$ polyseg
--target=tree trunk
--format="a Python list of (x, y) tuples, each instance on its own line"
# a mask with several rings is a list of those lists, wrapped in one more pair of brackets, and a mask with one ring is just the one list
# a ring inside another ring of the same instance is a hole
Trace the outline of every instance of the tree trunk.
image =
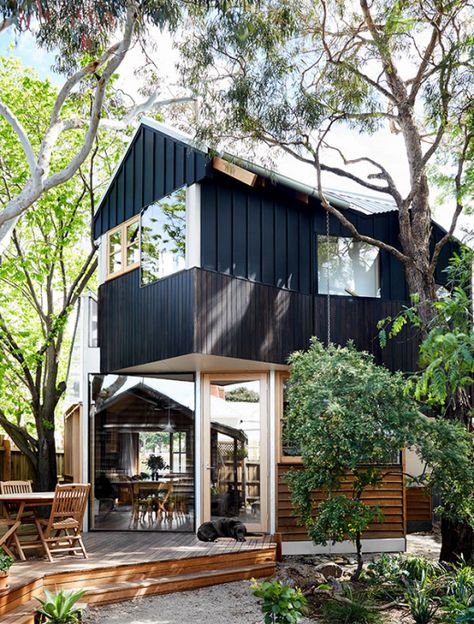
[(360, 532), (357, 532), (355, 541), (357, 553), (357, 567), (355, 571), (352, 576), (352, 581), (358, 581), (360, 576), (363, 569), (362, 547), (361, 540), (361, 536)]
[(428, 267), (421, 266), (413, 262), (406, 265), (405, 270), (408, 288), (410, 294), (417, 294), (419, 297), (418, 314), (422, 323), (421, 332), (423, 338), (426, 334), (429, 326), (434, 317), (435, 313), (433, 302), (436, 301), (436, 289), (434, 279), (429, 273)]
[(38, 464), (37, 473), (34, 480), (35, 489), (39, 491), (50, 491), (54, 490), (57, 482), (57, 470), (56, 447), (55, 443), (54, 430), (45, 430), (39, 435), (38, 444), (38, 455), (37, 453)]
[(474, 554), (474, 531), (470, 525), (466, 523), (454, 522), (443, 518), (441, 522), (441, 529), (442, 545), (440, 555), (440, 561), (445, 562), (454, 563), (459, 562), (460, 557), (463, 557), (466, 562), (470, 562)]

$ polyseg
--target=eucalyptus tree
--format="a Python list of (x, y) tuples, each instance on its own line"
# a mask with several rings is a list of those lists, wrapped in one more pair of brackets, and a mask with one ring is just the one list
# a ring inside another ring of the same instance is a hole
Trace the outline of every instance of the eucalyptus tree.
[[(0, 424), (28, 459), (33, 469), (36, 488), (53, 489), (56, 479), (55, 411), (65, 390), (66, 361), (69, 344), (67, 322), (77, 300), (92, 278), (97, 265), (96, 249), (90, 234), (90, 225), (100, 181), (110, 176), (126, 137), (115, 133), (111, 136), (102, 131), (96, 136), (93, 149), (76, 174), (65, 183), (42, 194), (31, 211), (26, 212), (17, 223), (0, 265)], [(0, 92), (9, 102), (10, 109), (28, 134), (33, 149), (40, 146), (49, 123), (50, 111), (57, 97), (57, 89), (48, 81), (39, 79), (32, 71), (23, 69), (16, 60), (0, 58)], [(28, 164), (11, 126), (0, 118), (0, 204), (5, 205), (25, 185), (30, 173)], [(51, 166), (52, 172), (63, 169), (82, 142), (82, 133), (78, 130), (59, 136)], [(87, 95), (76, 94), (74, 102), (68, 104), (68, 112), (72, 115), (87, 104)]]
[[(447, 479), (439, 479), (434, 485), (441, 501), (441, 531), (442, 537), (441, 560), (455, 562), (461, 555), (468, 561), (474, 556), (474, 437), (473, 416), (474, 410), (472, 389), (474, 381), (474, 334), (472, 320), (472, 299), (471, 288), (473, 251), (465, 248), (460, 255), (453, 257), (447, 271), (448, 277), (447, 290), (442, 298), (434, 304), (434, 316), (428, 327), (426, 335), (420, 346), (420, 369), (407, 380), (407, 391), (439, 421), (438, 425), (442, 434), (443, 421), (454, 422), (464, 431), (463, 436), (468, 441), (463, 452), (465, 464), (459, 474), (466, 484), (472, 483), (467, 495), (464, 489)], [(394, 319), (386, 319), (379, 323), (382, 346), (389, 339), (399, 334), (405, 324), (420, 325), (421, 321), (415, 307), (406, 308)], [(429, 457), (437, 456), (437, 463), (450, 462), (459, 452), (446, 430), (446, 436), (434, 437), (427, 449)], [(463, 507), (464, 512), (450, 513)], [(426, 475), (424, 470), (421, 483)]]
[[(346, 2), (339, 0), (263, 0), (257, 4), (241, 3), (239, 7), (231, 7), (222, 15), (196, 13), (190, 35), (182, 46), (184, 82), (201, 97), (202, 136), (212, 140), (258, 140), (281, 150), (314, 167), (314, 181), (325, 209), (340, 221), (354, 238), (390, 252), (403, 264), (410, 293), (418, 293), (421, 319), (425, 328), (433, 313), (429, 302), (436, 299), (434, 275), (438, 256), (455, 230), (457, 222), (466, 205), (466, 181), (473, 175), (470, 167), (473, 145), (472, 103), (474, 94), (474, 70), (472, 59), (473, 6), (468, 0), (416, 1), (382, 0)], [(398, 209), (399, 244), (390, 245), (374, 236), (361, 234), (340, 210), (328, 203), (322, 191), (321, 173), (330, 172), (391, 199)], [(400, 135), (403, 147), (401, 154), (409, 173), (408, 192), (404, 193), (387, 165), (360, 151), (358, 144), (340, 145), (340, 128), (354, 129), (367, 136), (383, 128)], [(431, 243), (433, 208), (430, 172), (434, 164), (441, 164), (450, 204), (451, 223), (445, 235), (435, 244)], [(340, 164), (328, 163), (328, 154), (338, 156)]]
[[(57, 51), (56, 70), (65, 73), (65, 81), (50, 105), (48, 123), (44, 128), (39, 145), (33, 145), (31, 138), (21, 121), (11, 108), (4, 94), (0, 95), (0, 116), (14, 131), (28, 165), (28, 176), (21, 187), (16, 187), (0, 211), (0, 252), (5, 245), (18, 217), (46, 192), (69, 180), (87, 159), (93, 147), (100, 125), (122, 129), (139, 115), (174, 102), (175, 98), (159, 99), (160, 83), (148, 85), (148, 96), (141, 102), (136, 104), (132, 98), (121, 98), (121, 107), (113, 106), (120, 97), (119, 93), (111, 94), (108, 90), (123, 61), (133, 47), (140, 42), (146, 54), (152, 42), (148, 40), (150, 27), (175, 30), (188, 7), (200, 7), (205, 12), (215, 4), (219, 13), (220, 3), (207, 0), (79, 0), (72, 2), (65, 0), (20, 0), (13, 2), (2, 0), (0, 4), (0, 33), (13, 28), (21, 39), (22, 33), (30, 30), (35, 33), (37, 45)], [(82, 141), (75, 141), (75, 150), (69, 152), (69, 158), (63, 161), (61, 168), (53, 168), (52, 161), (64, 136), (80, 130)], [(89, 93), (90, 102), (80, 110), (71, 106), (78, 91)], [(118, 113), (110, 118), (111, 107)]]

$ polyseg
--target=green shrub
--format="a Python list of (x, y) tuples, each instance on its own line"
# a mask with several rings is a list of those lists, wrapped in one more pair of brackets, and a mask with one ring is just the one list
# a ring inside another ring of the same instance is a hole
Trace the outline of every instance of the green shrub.
[(296, 624), (302, 617), (302, 611), (308, 602), (299, 588), (294, 589), (277, 581), (265, 581), (260, 584), (254, 579), (252, 579), (251, 588), (254, 595), (262, 600), (261, 607), (264, 617), (265, 624)]
[(81, 609), (77, 607), (77, 602), (84, 596), (86, 590), (70, 591), (60, 590), (54, 594), (45, 589), (45, 600), (38, 599), (42, 607), (37, 610), (41, 617), (41, 622), (52, 624), (76, 624), (81, 621)]
[(437, 578), (445, 573), (445, 569), (438, 563), (422, 556), (414, 556), (402, 557), (402, 569), (406, 572), (406, 576), (412, 581), (421, 582), (423, 578), (427, 581)]
[(355, 595), (350, 602), (342, 602), (335, 600), (331, 600), (325, 603), (322, 609), (324, 621), (330, 624), (379, 624), (383, 621), (381, 615), (376, 611), (371, 610), (366, 601)]
[(4, 549), (0, 549), (0, 572), (3, 573), (8, 572), (14, 561), (12, 557), (6, 554), (3, 550)]
[(474, 624), (474, 607), (468, 607), (468, 608), (458, 615), (455, 620), (456, 624)]
[(438, 604), (433, 599), (430, 593), (425, 570), (421, 574), (421, 580), (415, 582), (405, 594), (405, 599), (408, 605), (415, 624), (428, 624), (433, 621), (433, 619), (438, 609)]

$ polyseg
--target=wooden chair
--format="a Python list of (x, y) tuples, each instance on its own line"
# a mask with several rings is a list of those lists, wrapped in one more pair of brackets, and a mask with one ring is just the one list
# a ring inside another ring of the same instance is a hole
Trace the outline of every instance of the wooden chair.
[(52, 554), (57, 552), (82, 553), (84, 559), (88, 557), (81, 535), (83, 519), (89, 496), (90, 484), (57, 484), (55, 490), (55, 495), (49, 519), (36, 518), (35, 521), (41, 543), (50, 562), (54, 562)]
[[(23, 549), (33, 548), (34, 549), (38, 547), (38, 535), (36, 530), (34, 517), (35, 517), (34, 511), (26, 511), (20, 520), (21, 525), (26, 529), (22, 529), (20, 537), (29, 537), (33, 536), (37, 539), (20, 543), (19, 536), (17, 531), (13, 532), (12, 538), (19, 555), (23, 559)], [(0, 494), (11, 494), (32, 493), (32, 488), (31, 481), (14, 480), (16, 481), (0, 481)], [(12, 504), (4, 503), (6, 515), (9, 521), (13, 521), (17, 512), (17, 507)]]
[(31, 481), (0, 481), (0, 493), (3, 494), (32, 493), (32, 488)]
[[(8, 529), (0, 537), (0, 550), (2, 550), (8, 555), (13, 558), (15, 558), (8, 544), (9, 539), (13, 537), (14, 539), (16, 536), (16, 531), (21, 523), (14, 520), (15, 519), (5, 518), (0, 518), (0, 527), (5, 527)], [(15, 542), (16, 545), (16, 539)]]

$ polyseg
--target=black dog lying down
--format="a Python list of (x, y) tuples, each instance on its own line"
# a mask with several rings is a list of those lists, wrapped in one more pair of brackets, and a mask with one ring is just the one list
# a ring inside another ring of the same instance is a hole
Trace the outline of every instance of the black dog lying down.
[(205, 542), (213, 542), (220, 537), (226, 537), (233, 538), (239, 542), (246, 542), (245, 535), (254, 535), (247, 532), (246, 526), (239, 520), (224, 518), (216, 520), (203, 523), (198, 529), (197, 534), (198, 539)]

